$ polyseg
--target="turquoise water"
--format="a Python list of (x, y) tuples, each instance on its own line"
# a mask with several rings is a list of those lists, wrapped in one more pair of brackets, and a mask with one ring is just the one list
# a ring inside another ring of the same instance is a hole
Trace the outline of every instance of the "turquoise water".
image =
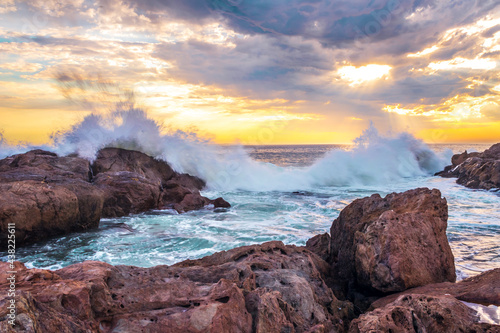
[[(439, 188), (449, 203), (449, 216), (448, 236), (456, 261), (459, 279), (493, 268), (500, 267), (500, 195), (491, 192), (470, 190), (456, 184), (454, 179), (446, 179), (430, 176), (418, 176), (399, 179), (390, 183), (373, 185), (319, 186), (298, 191), (254, 191), (232, 190), (228, 191), (209, 189), (202, 193), (209, 197), (222, 196), (232, 204), (231, 209), (204, 209), (179, 215), (172, 211), (156, 211), (123, 218), (102, 220), (99, 229), (84, 233), (75, 233), (35, 244), (18, 250), (17, 257), (31, 267), (56, 269), (85, 260), (98, 260), (110, 263), (148, 267), (161, 264), (169, 265), (187, 259), (199, 258), (221, 250), (273, 240), (280, 240), (287, 244), (304, 245), (309, 238), (317, 234), (329, 231), (332, 222), (343, 208), (354, 199), (377, 193), (383, 195), (419, 187)], [(306, 168), (332, 150), (349, 149), (349, 146), (262, 146), (245, 148), (253, 159), (296, 170)], [(431, 146), (438, 153), (450, 147), (455, 153), (464, 149), (483, 150), (488, 146), (475, 145)]]

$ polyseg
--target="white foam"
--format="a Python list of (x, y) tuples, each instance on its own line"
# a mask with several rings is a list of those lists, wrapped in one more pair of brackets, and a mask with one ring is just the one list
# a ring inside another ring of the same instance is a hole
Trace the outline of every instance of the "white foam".
[(354, 143), (354, 147), (349, 151), (334, 150), (328, 153), (313, 165), (306, 168), (282, 167), (253, 160), (241, 146), (222, 147), (200, 138), (195, 134), (165, 128), (152, 119), (141, 109), (133, 108), (126, 110), (117, 110), (108, 114), (90, 114), (68, 131), (53, 134), (51, 144), (39, 147), (26, 146), (13, 147), (0, 140), (1, 155), (5, 156), (12, 153), (37, 148), (50, 150), (62, 155), (75, 153), (92, 161), (100, 149), (111, 146), (138, 150), (168, 162), (177, 171), (195, 175), (205, 180), (209, 188), (220, 190), (281, 191), (291, 191), (324, 186), (375, 185), (393, 182), (403, 178), (409, 178), (428, 175), (440, 170), (446, 165), (447, 157), (439, 157), (422, 141), (407, 133), (402, 133), (395, 135), (380, 135), (372, 124)]

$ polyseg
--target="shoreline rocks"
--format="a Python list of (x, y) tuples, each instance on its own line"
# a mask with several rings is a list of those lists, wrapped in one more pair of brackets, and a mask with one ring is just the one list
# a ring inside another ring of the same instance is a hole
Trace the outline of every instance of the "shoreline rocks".
[(382, 198), (377, 194), (354, 201), (344, 209), (333, 223), (330, 232), (331, 237), (330, 262), (334, 270), (342, 281), (349, 281), (348, 288), (368, 290), (376, 294), (392, 293), (427, 284), (448, 281), (452, 282), (456, 280), (454, 260), (446, 235), (448, 212), (446, 199), (442, 198), (440, 191), (435, 189), (420, 188), (402, 193), (394, 193)]
[(446, 167), (443, 171), (436, 173), (436, 175), (447, 178), (457, 178), (457, 183), (473, 189), (481, 189), (495, 191), (500, 191), (500, 143), (498, 143), (481, 153), (467, 153), (467, 150), (463, 153), (454, 155), (452, 158), (452, 165)]
[[(316, 236), (308, 241), (306, 247), (287, 245), (277, 241), (219, 252), (197, 260), (187, 260), (174, 265), (145, 268), (129, 266), (114, 266), (101, 262), (87, 261), (57, 270), (28, 269), (21, 263), (15, 262), (17, 285), (17, 320), (14, 329), (5, 321), (7, 295), (0, 295), (0, 331), (5, 332), (245, 332), (273, 333), (290, 332), (324, 333), (329, 332), (500, 332), (500, 326), (481, 322), (475, 310), (460, 301), (500, 306), (500, 269), (495, 269), (456, 283), (453, 259), (446, 239), (447, 205), (438, 190), (417, 189), (401, 193), (394, 193), (382, 198), (378, 195), (356, 200), (344, 209), (332, 225), (332, 236), (325, 234)], [(0, 263), (0, 288), (7, 288), (8, 263)], [(381, 274), (385, 268), (390, 274)]]
[[(128, 266), (113, 266), (100, 262), (87, 261), (55, 271), (28, 269), (20, 263), (16, 263), (18, 299), (17, 325), (18, 331), (27, 332), (225, 332), (309, 332), (345, 331), (353, 315), (351, 302), (338, 300), (322, 279), (321, 272), (327, 264), (314, 254), (300, 247), (286, 246), (279, 242), (270, 242), (260, 245), (248, 246), (222, 252), (197, 260), (188, 260), (172, 266), (158, 266), (150, 268), (143, 268)], [(0, 286), (6, 283), (7, 263), (0, 263)], [(1, 332), (16, 332), (5, 320), (0, 322)], [(5, 317), (6, 306), (0, 306), (0, 318)], [(4, 305), (4, 295), (0, 295), (0, 305)]]
[(230, 207), (228, 203), (221, 198), (211, 200), (202, 196), (199, 191), (206, 185), (200, 178), (174, 172), (168, 164), (140, 152), (116, 148), (106, 148), (101, 150), (92, 165), (85, 159), (72, 156), (60, 157), (48, 151), (36, 150), (8, 157), (0, 161), (0, 240), (6, 241), (8, 223), (14, 223), (16, 227), (16, 242), (17, 246), (72, 232), (97, 228), (101, 217), (116, 217), (143, 212), (153, 209), (173, 208), (180, 213), (201, 208), (207, 205), (218, 207)]

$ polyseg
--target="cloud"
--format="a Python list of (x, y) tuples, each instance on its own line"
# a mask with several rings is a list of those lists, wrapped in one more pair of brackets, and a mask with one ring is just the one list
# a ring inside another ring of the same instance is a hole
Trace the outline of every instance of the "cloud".
[(17, 9), (15, 5), (15, 1), (13, 0), (3, 0), (0, 4), (0, 14), (3, 14), (11, 12), (15, 12)]
[[(460, 112), (485, 118), (496, 117), (491, 102), (499, 99), (495, 89), (500, 85), (500, 14), (498, 1), (392, 0), (273, 0), (164, 0), (30, 1), (16, 2), (9, 0), (0, 9), (10, 8), (8, 14), (3, 13), (0, 29), (2, 80), (49, 82), (58, 71), (76, 70), (84, 74), (97, 74), (130, 87), (140, 88), (167, 82), (169, 88), (157, 94), (169, 97), (178, 85), (180, 92), (189, 85), (215, 91), (210, 94), (191, 89), (171, 102), (178, 106), (181, 98), (189, 100), (181, 106), (184, 113), (190, 107), (220, 120), (228, 104), (220, 101), (229, 98), (246, 100), (244, 104), (231, 104), (230, 115), (243, 106), (248, 117), (253, 114), (266, 120), (256, 104), (249, 108), (249, 100), (261, 102), (265, 117), (285, 111), (288, 116), (310, 114), (329, 117), (331, 125), (338, 123), (338, 119), (373, 119), (386, 120), (393, 116), (442, 120), (460, 116), (453, 113), (450, 102), (472, 108), (479, 104), (483, 105), (478, 112)], [(286, 100), (274, 109), (263, 105), (268, 101)], [(385, 112), (391, 107), (412, 112)]]
[(20, 59), (14, 62), (0, 64), (0, 68), (3, 69), (19, 72), (31, 73), (39, 70), (44, 67), (41, 64), (37, 63), (28, 63), (22, 59)]

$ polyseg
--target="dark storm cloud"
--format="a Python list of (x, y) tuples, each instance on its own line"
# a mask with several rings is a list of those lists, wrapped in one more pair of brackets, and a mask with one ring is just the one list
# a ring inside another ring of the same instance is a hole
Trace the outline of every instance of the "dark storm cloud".
[[(470, 92), (471, 78), (479, 78), (478, 70), (464, 69), (429, 71), (429, 64), (461, 57), (467, 59), (484, 58), (499, 59), (497, 50), (485, 50), (482, 42), (500, 30), (499, 24), (475, 33), (457, 29), (444, 39), (443, 34), (451, 29), (472, 24), (500, 9), (499, 0), (462, 1), (432, 0), (222, 0), (100, 0), (95, 2), (74, 0), (74, 6), (62, 5), (55, 1), (33, 0), (11, 16), (44, 8), (46, 15), (52, 15), (45, 25), (27, 33), (30, 41), (55, 50), (60, 46), (70, 46), (71, 54), (94, 56), (105, 65), (108, 49), (113, 48), (113, 56), (129, 60), (138, 59), (140, 54), (118, 46), (116, 40), (123, 42), (128, 33), (132, 35), (131, 40), (155, 43), (148, 50), (154, 50), (152, 56), (173, 65), (158, 75), (158, 79), (169, 78), (191, 83), (212, 84), (247, 96), (263, 98), (281, 97), (293, 100), (314, 100), (321, 103), (331, 99), (337, 102), (344, 100), (378, 103), (375, 107), (358, 109), (352, 112), (375, 113), (380, 111), (379, 104), (402, 104), (427, 103), (433, 104), (457, 94)], [(388, 65), (392, 67), (388, 76), (360, 87), (353, 87), (336, 72), (340, 67), (348, 65), (359, 67), (367, 64)], [(83, 40), (71, 35), (58, 38), (43, 35), (44, 29), (66, 24), (70, 20), (82, 26), (99, 36), (99, 41)], [(436, 50), (423, 56), (407, 56), (433, 46)], [(485, 95), (486, 87), (476, 89), (476, 95)], [(497, 76), (496, 71), (483, 81), (491, 81)], [(179, 23), (180, 28), (170, 27), (168, 23)], [(214, 26), (221, 26), (221, 32), (214, 32)], [(209, 38), (225, 35), (220, 41)], [(52, 4), (48, 12), (45, 3)], [(115, 32), (124, 36), (111, 36)]]
[[(146, 15), (157, 15), (162, 11), (166, 17), (186, 20), (192, 23), (208, 20), (224, 20), (228, 26), (238, 32), (248, 34), (271, 34), (289, 36), (299, 36), (310, 39), (315, 39), (327, 46), (339, 46), (358, 40), (378, 41), (409, 34), (413, 37), (418, 36), (417, 40), (411, 39), (413, 48), (419, 48), (419, 41), (425, 42), (428, 38), (454, 26), (472, 23), (499, 5), (498, 1), (490, 0), (480, 1), (448, 1), (444, 2), (429, 0), (355, 0), (351, 1), (307, 0), (193, 0), (186, 1), (165, 0), (151, 0), (134, 3)], [(407, 18), (413, 14), (417, 15), (423, 10), (430, 13), (427, 18), (414, 20)], [(407, 52), (407, 46), (398, 51)]]

